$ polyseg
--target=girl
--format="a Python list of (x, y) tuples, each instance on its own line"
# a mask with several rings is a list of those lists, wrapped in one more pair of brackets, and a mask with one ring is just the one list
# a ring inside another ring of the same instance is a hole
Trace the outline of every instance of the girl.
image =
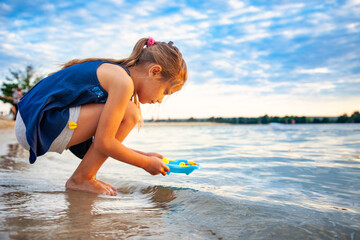
[(140, 39), (136, 44), (130, 56), (122, 60), (106, 59), (88, 59), (80, 60), (76, 59), (64, 64), (62, 70), (52, 74), (41, 81), (24, 96), (18, 104), (19, 110), (15, 128), (16, 135), (20, 144), (30, 152), (29, 163), (34, 163), (37, 157), (51, 151), (60, 153), (65, 149), (69, 149), (82, 160), (78, 167), (66, 183), (66, 189), (78, 190), (110, 195), (116, 195), (116, 189), (110, 185), (97, 179), (96, 173), (108, 157), (142, 168), (153, 175), (160, 174), (165, 175), (169, 169), (162, 160), (163, 156), (157, 153), (145, 153), (127, 148), (121, 143), (140, 119), (139, 103), (161, 103), (165, 95), (169, 95), (181, 89), (187, 78), (187, 68), (180, 52), (172, 43), (156, 42), (152, 37)]

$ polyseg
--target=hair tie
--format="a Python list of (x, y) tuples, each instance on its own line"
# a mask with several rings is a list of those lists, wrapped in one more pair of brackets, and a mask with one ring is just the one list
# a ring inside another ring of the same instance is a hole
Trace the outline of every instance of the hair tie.
[(146, 45), (148, 46), (146, 47), (150, 47), (154, 45), (155, 43), (155, 42), (154, 38), (150, 37), (149, 37)]

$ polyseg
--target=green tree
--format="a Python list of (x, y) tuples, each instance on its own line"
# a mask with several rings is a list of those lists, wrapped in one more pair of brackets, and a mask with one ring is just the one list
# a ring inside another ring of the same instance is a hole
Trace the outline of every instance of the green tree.
[(359, 111), (355, 111), (351, 116), (349, 120), (349, 122), (354, 123), (360, 123), (360, 115)]
[(261, 117), (260, 117), (259, 121), (263, 124), (267, 124), (271, 121), (268, 119), (270, 119), (268, 115), (267, 114), (265, 115)]
[(330, 118), (326, 117), (324, 117), (321, 122), (324, 123), (330, 123)]
[(321, 123), (321, 119), (319, 118), (314, 118), (313, 121), (313, 123)]
[(345, 123), (349, 120), (349, 116), (348, 118), (347, 114), (344, 114), (338, 117), (336, 122), (339, 123)]
[[(12, 97), (13, 92), (16, 91), (19, 86), (22, 90), (23, 95), (24, 94), (28, 92), (33, 86), (43, 78), (43, 76), (36, 74), (34, 67), (31, 65), (25, 66), (25, 70), (21, 70), (13, 71), (9, 69), (10, 75), (11, 76), (6, 76), (6, 80), (3, 81), (1, 88), (2, 95), (8, 97)], [(11, 102), (11, 100), (7, 99), (0, 99), (4, 102)]]

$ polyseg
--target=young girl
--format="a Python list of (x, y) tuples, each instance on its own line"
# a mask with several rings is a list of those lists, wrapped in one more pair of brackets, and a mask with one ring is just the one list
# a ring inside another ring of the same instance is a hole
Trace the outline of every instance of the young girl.
[(157, 153), (145, 153), (125, 147), (122, 142), (139, 121), (140, 114), (139, 103), (161, 103), (165, 95), (169, 95), (181, 89), (187, 78), (187, 68), (180, 52), (172, 43), (156, 42), (152, 37), (140, 39), (136, 44), (130, 56), (122, 60), (106, 59), (95, 59), (73, 60), (65, 64), (61, 70), (48, 76), (31, 89), (21, 100), (18, 104), (19, 110), (15, 128), (16, 135), (20, 144), (30, 152), (29, 163), (34, 163), (37, 157), (50, 151), (60, 153), (65, 149), (70, 149), (74, 154), (82, 159), (81, 163), (66, 183), (67, 189), (84, 191), (110, 195), (116, 195), (116, 189), (110, 185), (97, 179), (96, 173), (108, 157), (142, 168), (153, 175), (160, 174), (165, 175), (169, 169), (162, 160), (163, 156)]

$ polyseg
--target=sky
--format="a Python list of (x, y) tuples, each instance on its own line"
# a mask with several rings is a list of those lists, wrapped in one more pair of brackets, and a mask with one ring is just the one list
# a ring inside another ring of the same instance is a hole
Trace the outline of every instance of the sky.
[(32, 64), (40, 75), (56, 71), (60, 65), (74, 58), (98, 57), (123, 58), (129, 55), (134, 45), (140, 38), (150, 36), (159, 41), (173, 41), (182, 53), (188, 67), (188, 80), (182, 90), (170, 96), (160, 105), (142, 105), (142, 114), (145, 119), (228, 117), (255, 117), (267, 114), (273, 116), (295, 115), (300, 116), (336, 116), (360, 110), (360, 0), (269, 1), (209, 0), (205, 1), (175, 0), (142, 0), (138, 1), (114, 0), (60, 0), (44, 1), (0, 0), (0, 83), (9, 73), (9, 69), (16, 70), (25, 69), (25, 65)]

